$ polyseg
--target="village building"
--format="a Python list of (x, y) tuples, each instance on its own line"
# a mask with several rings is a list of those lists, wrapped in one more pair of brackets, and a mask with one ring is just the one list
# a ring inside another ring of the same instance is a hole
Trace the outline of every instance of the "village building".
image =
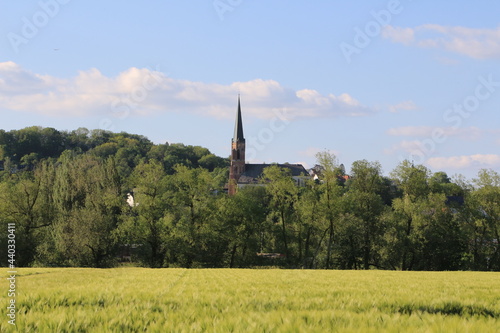
[(289, 169), (292, 177), (298, 186), (303, 186), (306, 180), (310, 178), (309, 174), (301, 164), (265, 164), (254, 164), (246, 163), (245, 156), (245, 149), (246, 145), (243, 130), (243, 125), (240, 98), (238, 95), (238, 105), (233, 138), (231, 144), (230, 166), (230, 170), (228, 186), (228, 195), (234, 195), (237, 191), (237, 189), (247, 186), (253, 186), (262, 185), (262, 177), (264, 169), (272, 165), (277, 165), (281, 168)]

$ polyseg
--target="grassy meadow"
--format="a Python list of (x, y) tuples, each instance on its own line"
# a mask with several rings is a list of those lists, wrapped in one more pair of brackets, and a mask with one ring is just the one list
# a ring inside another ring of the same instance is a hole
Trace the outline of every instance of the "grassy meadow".
[(0, 324), (0, 332), (206, 332), (485, 332), (500, 332), (500, 274), (475, 272), (409, 272), (375, 271), (265, 270), (225, 269), (153, 269), (125, 267), (110, 269), (60, 268), (26, 268), (17, 270), (17, 329), (9, 325), (5, 313), (8, 287), (6, 278), (1, 281), (3, 315)]

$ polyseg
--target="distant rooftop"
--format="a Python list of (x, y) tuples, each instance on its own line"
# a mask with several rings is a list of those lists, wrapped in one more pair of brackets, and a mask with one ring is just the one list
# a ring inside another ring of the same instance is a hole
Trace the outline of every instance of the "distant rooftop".
[(280, 168), (284, 168), (290, 170), (292, 177), (305, 176), (309, 175), (306, 169), (300, 164), (245, 164), (245, 172), (243, 173), (237, 183), (253, 183), (257, 182), (260, 177), (262, 176), (264, 169), (270, 166), (275, 165), (279, 166)]

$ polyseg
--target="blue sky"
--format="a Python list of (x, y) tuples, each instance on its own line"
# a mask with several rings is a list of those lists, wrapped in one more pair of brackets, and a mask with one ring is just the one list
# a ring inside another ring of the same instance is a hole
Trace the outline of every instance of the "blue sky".
[(239, 92), (241, 99), (245, 134), (251, 162), (301, 162), (310, 167), (314, 165), (316, 152), (330, 149), (347, 168), (356, 160), (380, 161), (386, 175), (403, 159), (410, 159), (431, 169), (473, 178), (481, 167), (500, 170), (500, 3), (496, 1), (429, 1), (423, 0), (355, 1), (278, 1), (220, 0), (176, 1), (110, 1), (43, 0), (39, 1), (1, 1), (0, 6), (0, 98), (1, 128), (8, 130), (37, 125), (65, 130), (87, 127), (142, 134), (156, 143), (173, 142), (205, 146), (217, 155), (228, 156)]

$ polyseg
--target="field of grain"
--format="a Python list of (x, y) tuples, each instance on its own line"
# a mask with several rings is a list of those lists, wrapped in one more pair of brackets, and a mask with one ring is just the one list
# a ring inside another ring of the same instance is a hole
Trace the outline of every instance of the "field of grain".
[[(22, 332), (256, 332), (478, 332), (500, 332), (500, 273), (459, 272), (333, 271), (213, 269), (152, 269), (127, 267), (111, 269), (57, 268), (35, 268), (19, 269), (16, 281), (17, 303), (16, 331)], [(4, 314), (0, 323), (0, 332), (14, 331)], [(0, 285), (3, 295), (7, 294), (8, 286), (5, 278)], [(2, 309), (6, 308), (7, 298), (2, 296)]]

